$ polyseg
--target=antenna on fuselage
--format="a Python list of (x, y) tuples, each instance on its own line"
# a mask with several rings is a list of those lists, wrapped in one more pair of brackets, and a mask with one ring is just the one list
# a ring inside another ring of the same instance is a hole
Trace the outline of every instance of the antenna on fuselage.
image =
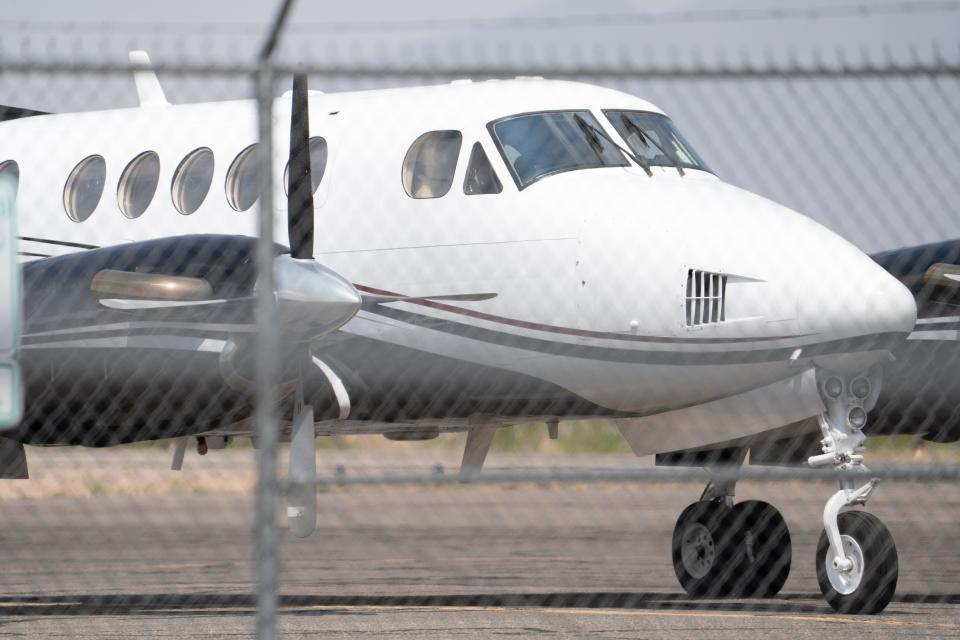
[(151, 64), (150, 58), (146, 51), (136, 50), (128, 53), (129, 62), (133, 65), (146, 68), (134, 71), (134, 79), (141, 107), (161, 107), (170, 105), (166, 98), (155, 72), (150, 68)]

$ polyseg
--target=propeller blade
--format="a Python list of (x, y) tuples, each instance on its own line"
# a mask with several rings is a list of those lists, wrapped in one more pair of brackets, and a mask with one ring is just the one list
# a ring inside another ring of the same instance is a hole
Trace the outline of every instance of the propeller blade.
[(313, 259), (314, 217), (313, 194), (309, 142), (309, 124), (307, 82), (307, 74), (295, 74), (293, 82), (291, 120), (290, 151), (288, 165), (288, 235), (292, 258), (298, 259)]

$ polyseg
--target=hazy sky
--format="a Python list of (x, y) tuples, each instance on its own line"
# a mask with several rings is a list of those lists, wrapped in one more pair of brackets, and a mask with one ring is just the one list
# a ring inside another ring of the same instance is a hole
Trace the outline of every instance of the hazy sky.
[[(398, 54), (415, 59), (431, 48), (439, 58), (457, 49), (469, 58), (508, 50), (513, 57), (540, 57), (547, 49), (564, 58), (572, 53), (588, 60), (623, 54), (685, 59), (697, 53), (708, 60), (719, 54), (737, 57), (743, 52), (780, 56), (793, 49), (801, 57), (815, 50), (826, 53), (840, 49), (855, 52), (865, 47), (875, 52), (887, 47), (902, 53), (911, 43), (926, 48), (935, 42), (956, 57), (960, 22), (957, 3), (946, 0), (782, 0), (777, 2), (750, 0), (675, 0), (671, 1), (599, 0), (587, 3), (579, 0), (485, 0), (481, 4), (433, 0), (328, 2), (301, 0), (295, 3), (284, 55), (293, 58), (316, 58), (333, 50), (352, 59), (386, 54), (395, 60)], [(279, 3), (256, 0), (165, 0), (161, 2), (32, 0), (6, 3), (0, 25), (3, 50), (9, 54), (27, 50), (35, 55), (70, 54), (75, 47), (86, 54), (121, 54), (124, 44), (156, 45), (156, 56), (195, 56), (227, 52), (252, 54)], [(586, 20), (557, 20), (583, 14)], [(633, 13), (634, 19), (617, 18)]]
[[(960, 61), (960, 0), (787, 0), (767, 2), (741, 0), (601, 1), (486, 0), (478, 4), (435, 0), (326, 2), (299, 0), (279, 52), (283, 59), (319, 64), (441, 66), (510, 65), (514, 67), (599, 64), (668, 65), (835, 60), (931, 58), (935, 47), (949, 60)], [(960, 81), (955, 77), (941, 80), (759, 81), (652, 82), (583, 78), (646, 97), (669, 112), (722, 177), (806, 212), (869, 250), (960, 236), (960, 192), (955, 169), (960, 163)], [(165, 0), (161, 2), (32, 0), (6, 3), (0, 25), (0, 56), (8, 58), (124, 61), (129, 49), (146, 48), (157, 62), (183, 60), (245, 61), (254, 58), (278, 3), (259, 0)], [(0, 103), (53, 111), (98, 109), (136, 105), (132, 81), (125, 77), (43, 77), (0, 73)], [(160, 77), (173, 102), (225, 99), (250, 95), (250, 83), (209, 78), (188, 80)], [(373, 80), (318, 78), (311, 85), (326, 91), (414, 83), (412, 78)]]

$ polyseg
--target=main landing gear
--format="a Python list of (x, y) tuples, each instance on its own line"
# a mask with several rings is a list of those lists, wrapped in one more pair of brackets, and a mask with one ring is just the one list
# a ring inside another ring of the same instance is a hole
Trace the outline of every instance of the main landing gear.
[(688, 506), (677, 520), (672, 539), (673, 562), (676, 574), (681, 584), (690, 595), (712, 597), (771, 597), (779, 592), (788, 577), (792, 559), (791, 539), (785, 520), (776, 508), (765, 502), (753, 500), (732, 504), (732, 483), (709, 484), (701, 500)]
[[(687, 507), (677, 520), (672, 539), (673, 564), (679, 581), (689, 595), (712, 597), (770, 597), (780, 592), (789, 574), (792, 550), (789, 530), (780, 512), (765, 502), (749, 501), (733, 504), (734, 482), (710, 483), (699, 501)], [(874, 515), (860, 511), (839, 512), (842, 507), (864, 504), (878, 482), (875, 478), (856, 489), (852, 478), (842, 478), (839, 491), (828, 500), (823, 510), (823, 528), (816, 551), (816, 575), (822, 594), (835, 611), (854, 614), (871, 614), (883, 611), (894, 595), (898, 574), (898, 559), (894, 541), (888, 529)], [(823, 454), (809, 458), (810, 467), (833, 465), (838, 470), (868, 473), (862, 455), (867, 412), (877, 400), (880, 378), (878, 369), (867, 375), (847, 376), (818, 369), (817, 380), (827, 411), (819, 417)]]

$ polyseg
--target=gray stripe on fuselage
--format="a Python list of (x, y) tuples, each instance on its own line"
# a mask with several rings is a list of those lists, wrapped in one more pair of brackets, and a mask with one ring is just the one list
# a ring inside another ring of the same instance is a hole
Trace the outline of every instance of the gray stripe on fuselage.
[[(553, 355), (607, 362), (665, 365), (713, 365), (761, 363), (787, 361), (797, 348), (802, 348), (802, 358), (838, 353), (890, 350), (907, 335), (886, 333), (815, 343), (797, 342), (786, 347), (707, 352), (629, 349), (574, 344), (519, 335), (433, 317), (383, 306), (365, 312), (422, 328), (505, 347)], [(181, 322), (175, 323), (151, 322), (147, 323), (115, 323), (30, 334), (24, 336), (23, 347), (66, 343), (79, 339), (132, 336), (180, 329), (185, 337), (212, 337), (211, 333), (223, 338), (226, 330), (253, 329), (246, 325), (225, 325)], [(695, 346), (697, 342), (691, 341), (689, 346)]]
[(501, 346), (548, 354), (601, 361), (646, 364), (679, 365), (703, 365), (742, 364), (787, 361), (797, 348), (803, 348), (802, 358), (838, 353), (890, 350), (907, 335), (896, 333), (877, 334), (817, 343), (797, 343), (786, 347), (750, 350), (700, 352), (628, 349), (581, 345), (528, 337), (414, 313), (381, 305), (366, 312), (416, 326)]

